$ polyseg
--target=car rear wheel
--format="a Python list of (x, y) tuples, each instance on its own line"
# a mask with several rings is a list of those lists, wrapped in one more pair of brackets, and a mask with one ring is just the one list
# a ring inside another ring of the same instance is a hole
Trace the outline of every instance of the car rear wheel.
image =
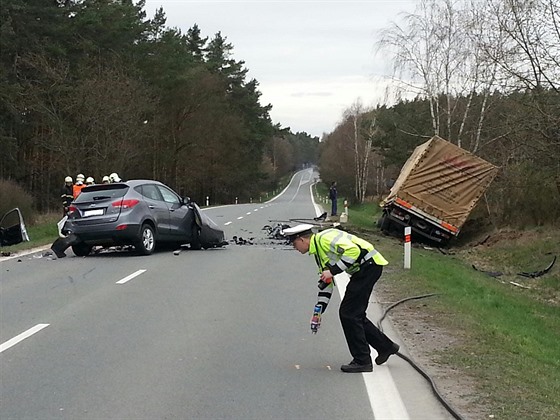
[(144, 224), (140, 231), (140, 235), (138, 241), (135, 245), (137, 252), (142, 255), (148, 255), (152, 254), (155, 248), (155, 235), (154, 230), (150, 224)]
[(83, 242), (80, 242), (80, 243), (73, 245), (72, 248), (73, 251), (76, 256), (83, 257), (89, 255), (92, 249), (92, 246), (87, 244)]

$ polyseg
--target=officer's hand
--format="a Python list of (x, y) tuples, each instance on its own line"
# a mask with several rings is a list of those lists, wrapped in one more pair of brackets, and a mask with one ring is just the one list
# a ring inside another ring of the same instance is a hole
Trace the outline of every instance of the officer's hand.
[(333, 275), (330, 270), (327, 269), (322, 272), (320, 277), (322, 281), (323, 281), (328, 284), (332, 282), (333, 276)]

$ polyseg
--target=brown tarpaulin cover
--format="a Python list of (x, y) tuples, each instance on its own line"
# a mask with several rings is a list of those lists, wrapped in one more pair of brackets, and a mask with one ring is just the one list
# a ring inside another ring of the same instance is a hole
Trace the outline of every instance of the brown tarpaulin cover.
[(437, 136), (433, 138), (417, 147), (404, 165), (399, 176), (388, 195), (381, 204), (383, 206), (399, 198), (417, 207), (423, 211), (460, 229), (474, 207), (496, 175), (498, 170), (496, 166)]

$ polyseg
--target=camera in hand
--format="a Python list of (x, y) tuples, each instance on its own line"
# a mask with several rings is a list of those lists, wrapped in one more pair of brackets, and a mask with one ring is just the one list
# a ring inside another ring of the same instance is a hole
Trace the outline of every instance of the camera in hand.
[(320, 290), (324, 290), (328, 285), (329, 284), (323, 281), (324, 280), (319, 280), (318, 283), (318, 287)]

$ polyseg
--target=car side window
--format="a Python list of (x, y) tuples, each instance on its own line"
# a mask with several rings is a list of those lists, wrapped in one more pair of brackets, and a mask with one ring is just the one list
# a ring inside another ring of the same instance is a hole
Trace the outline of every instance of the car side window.
[(155, 185), (147, 184), (141, 186), (141, 191), (139, 191), (142, 195), (150, 199), (158, 201), (164, 201), (159, 191)]
[(175, 194), (171, 191), (166, 188), (159, 186), (157, 186), (160, 192), (163, 197), (163, 200), (168, 203), (176, 205), (180, 205), (180, 201), (177, 195)]

